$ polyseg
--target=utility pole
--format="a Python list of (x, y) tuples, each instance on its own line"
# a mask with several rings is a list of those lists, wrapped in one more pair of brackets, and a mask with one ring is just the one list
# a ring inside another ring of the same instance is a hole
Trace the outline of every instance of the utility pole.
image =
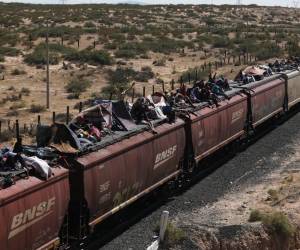
[(49, 27), (48, 22), (49, 21), (47, 18), (46, 27), (46, 55), (47, 59), (46, 76), (46, 108), (49, 109), (50, 107), (50, 88), (49, 69), (49, 29), (48, 31)]
[(249, 47), (248, 49), (249, 43), (248, 45), (249, 41), (248, 37), (249, 27), (249, 22), (248, 24), (249, 20), (248, 13), (248, 8), (247, 10), (247, 14), (246, 19), (247, 17), (246, 24), (246, 30), (247, 28), (246, 33), (246, 60), (248, 65), (248, 61), (249, 53), (248, 54)]

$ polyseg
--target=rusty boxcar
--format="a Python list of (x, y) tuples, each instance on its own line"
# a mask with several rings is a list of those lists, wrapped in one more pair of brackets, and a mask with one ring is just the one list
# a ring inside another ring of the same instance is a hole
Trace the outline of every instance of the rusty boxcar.
[(0, 191), (0, 222), (1, 220), (0, 235), (1, 249), (6, 250), (15, 250), (24, 249), (28, 250), (35, 249), (49, 249), (59, 245), (59, 234), (65, 218), (69, 199), (69, 191), (68, 170), (61, 168), (54, 168), (53, 171), (54, 176), (50, 177), (49, 180), (45, 181), (32, 176), (28, 178), (18, 180), (16, 184)]
[[(88, 232), (87, 226), (92, 229), (97, 224), (114, 213), (177, 176), (180, 172), (183, 162), (185, 146), (185, 140), (184, 121), (178, 118), (174, 124), (164, 123), (156, 126), (157, 135), (150, 131), (136, 131), (136, 134), (131, 135), (126, 132), (120, 132), (118, 141), (117, 136), (114, 138), (115, 142), (96, 151), (82, 156), (69, 164), (75, 168), (70, 172), (71, 194), (71, 203), (75, 209), (71, 209), (70, 214), (70, 222), (73, 226), (72, 237), (81, 238)], [(79, 214), (79, 209), (75, 208), (81, 208), (81, 214)], [(73, 191), (77, 195), (72, 195)]]
[(286, 82), (281, 75), (278, 74), (267, 78), (263, 80), (245, 85), (245, 88), (248, 89), (251, 95), (251, 107), (252, 119), (253, 127), (256, 127), (261, 124), (265, 121), (274, 116), (285, 111), (286, 101), (287, 101), (286, 97)]
[(198, 116), (192, 115), (191, 120), (191, 127), (192, 145), (193, 145), (195, 161), (197, 162), (213, 152), (234, 140), (240, 137), (244, 134), (244, 129), (246, 124), (247, 112), (247, 96), (239, 91), (234, 91), (230, 93), (231, 99), (220, 102), (220, 106), (216, 108), (208, 107), (204, 107), (194, 113)]

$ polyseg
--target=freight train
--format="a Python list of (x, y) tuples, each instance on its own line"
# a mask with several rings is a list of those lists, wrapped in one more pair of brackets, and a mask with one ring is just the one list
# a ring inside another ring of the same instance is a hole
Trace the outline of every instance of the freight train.
[[(5, 250), (26, 249), (49, 249), (64, 248), (68, 246), (70, 241), (79, 241), (93, 232), (93, 228), (107, 218), (149, 193), (167, 183), (176, 180), (179, 176), (201, 170), (200, 161), (232, 142), (245, 138), (255, 131), (258, 126), (270, 119), (284, 114), (300, 101), (300, 74), (298, 70), (293, 70), (275, 74), (264, 79), (244, 85), (232, 84), (231, 90), (226, 92), (228, 99), (222, 98), (217, 108), (205, 103), (198, 103), (186, 109), (185, 115), (177, 116), (174, 123), (169, 123), (162, 119), (156, 120), (152, 129), (145, 125), (137, 125), (129, 123), (124, 115), (119, 115), (118, 120), (126, 124), (127, 129), (107, 135), (99, 142), (92, 146), (87, 146), (83, 151), (66, 154), (51, 165), (52, 176), (46, 181), (31, 175), (18, 178), (15, 184), (0, 190), (0, 235), (1, 249)], [(66, 128), (61, 134), (65, 135), (65, 142), (76, 144), (69, 136)], [(111, 118), (102, 114), (106, 120)]]

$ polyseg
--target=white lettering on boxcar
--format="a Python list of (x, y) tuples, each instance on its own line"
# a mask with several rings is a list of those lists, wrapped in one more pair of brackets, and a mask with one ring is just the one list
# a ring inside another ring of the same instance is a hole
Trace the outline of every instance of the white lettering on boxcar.
[(161, 152), (156, 155), (154, 169), (158, 168), (161, 165), (165, 162), (169, 160), (174, 157), (177, 147), (177, 145), (175, 145), (167, 149), (162, 152)]
[(102, 193), (108, 190), (110, 186), (110, 181), (106, 181), (105, 183), (101, 184), (99, 188), (99, 192)]
[(55, 204), (55, 197), (53, 197), (49, 199), (50, 200), (40, 202), (39, 204), (32, 207), (14, 216), (12, 220), (10, 231), (8, 238), (9, 239), (20, 233), (40, 220), (48, 215), (54, 211), (51, 210)]

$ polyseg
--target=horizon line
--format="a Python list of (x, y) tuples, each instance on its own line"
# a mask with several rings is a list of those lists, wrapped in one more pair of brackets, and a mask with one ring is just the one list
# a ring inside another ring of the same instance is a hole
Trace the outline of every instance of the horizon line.
[(16, 0), (18, 1), (0, 1), (0, 4), (15, 4), (42, 5), (46, 6), (47, 5), (51, 6), (58, 5), (71, 5), (69, 6), (76, 5), (122, 5), (151, 6), (234, 6), (255, 7), (275, 7), (288, 8), (297, 9), (297, 8), (292, 6), (276, 5), (261, 5), (254, 3), (244, 4), (224, 3), (220, 4), (216, 3), (215, 4), (203, 3), (195, 4), (197, 3), (174, 3), (154, 4), (144, 1), (138, 1), (140, 0), (134, 1), (124, 1), (108, 3), (106, 2), (97, 2), (97, 0), (94, 3), (93, 0), (92, 0), (88, 3), (83, 2), (73, 3), (62, 2), (54, 3), (47, 3), (47, 0), (44, 4), (41, 0), (39, 3), (33, 0), (25, 1), (20, 0), (20, 1)]

